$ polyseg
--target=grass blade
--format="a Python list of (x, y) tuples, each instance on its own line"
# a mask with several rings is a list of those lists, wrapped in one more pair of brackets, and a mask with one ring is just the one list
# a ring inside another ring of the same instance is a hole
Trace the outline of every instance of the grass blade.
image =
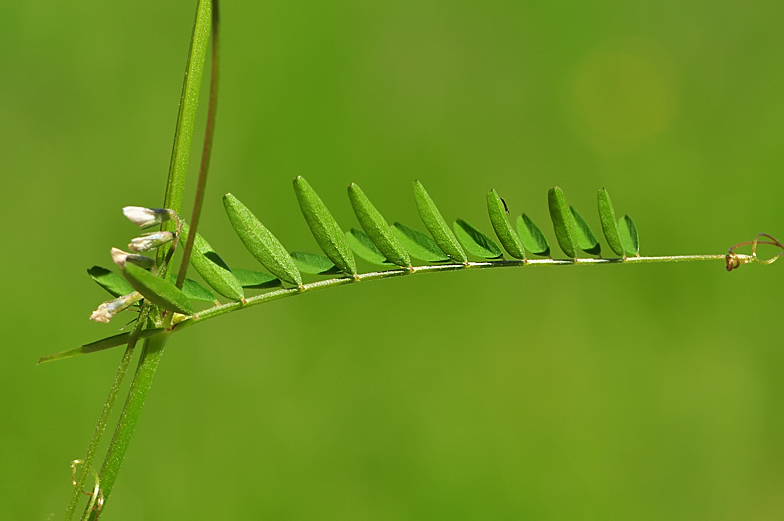
[[(127, 344), (130, 340), (131, 332), (127, 332), (109, 337), (72, 349), (40, 357), (38, 364), (64, 359), (100, 351)], [(139, 338), (146, 338), (163, 332), (164, 328), (156, 328), (154, 329), (146, 329), (141, 331)]]
[[(403, 267), (411, 267), (411, 260), (409, 255), (392, 232), (388, 224), (381, 214), (372, 204), (358, 185), (352, 183), (348, 188), (348, 195), (355, 213), (368, 238), (388, 261)], [(354, 251), (359, 254), (355, 247)]]
[(295, 191), (301, 210), (310, 229), (319, 246), (329, 259), (342, 271), (352, 276), (357, 274), (356, 262), (351, 249), (342, 230), (320, 198), (301, 175), (293, 181)]
[(426, 227), (441, 250), (449, 257), (453, 260), (465, 264), (468, 260), (465, 252), (452, 231), (448, 226), (439, 211), (422, 184), (418, 180), (414, 182), (414, 194), (418, 210), (421, 218)]
[(505, 204), (495, 190), (493, 189), (487, 193), (487, 203), (490, 220), (496, 234), (504, 248), (512, 257), (519, 259), (525, 259), (525, 254), (524, 247), (519, 237), (515, 232), (508, 220), (507, 215), (508, 211)]

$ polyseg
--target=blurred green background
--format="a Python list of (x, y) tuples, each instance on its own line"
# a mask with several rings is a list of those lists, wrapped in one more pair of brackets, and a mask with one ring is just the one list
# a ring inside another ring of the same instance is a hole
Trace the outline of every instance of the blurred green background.
[[(221, 519), (343, 520), (454, 519), (778, 520), (784, 517), (784, 358), (781, 335), (783, 265), (745, 267), (729, 275), (717, 261), (708, 263), (447, 273), (355, 285), (281, 301), (218, 319), (174, 337), (165, 355), (104, 519), (118, 520)], [(484, 194), (496, 187), (514, 215), (527, 211), (553, 242), (545, 191), (557, 184), (596, 228), (595, 192), (607, 186), (618, 212), (636, 218), (644, 255), (721, 252), (761, 231), (783, 236), (784, 4), (778, 1), (451, 2), (225, 2), (222, 7), (223, 75), (213, 166), (201, 231), (231, 266), (253, 268), (256, 264), (235, 236), (222, 210), (221, 195), (230, 191), (247, 204), (290, 250), (318, 251), (293, 198), (291, 178), (304, 174), (345, 229), (356, 225), (345, 187), (356, 181), (388, 219), (420, 228), (410, 181), (421, 179), (449, 221), (461, 216), (489, 233)], [(94, 3), (31, 0), (6, 3), (0, 23), (0, 147), (4, 243), (0, 396), (0, 518), (60, 520), (71, 493), (69, 461), (83, 456), (122, 353), (117, 350), (36, 367), (37, 357), (116, 333), (122, 318), (107, 326), (86, 319), (106, 295), (84, 273), (92, 264), (110, 265), (109, 248), (126, 244), (136, 231), (119, 213), (122, 205), (161, 205), (195, 2)]]

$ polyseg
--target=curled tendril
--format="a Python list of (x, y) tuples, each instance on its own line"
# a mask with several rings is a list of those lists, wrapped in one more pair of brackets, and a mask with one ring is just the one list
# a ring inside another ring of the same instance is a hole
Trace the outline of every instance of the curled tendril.
[[(82, 490), (83, 493), (91, 498), (88, 504), (88, 511), (95, 510), (96, 512), (100, 512), (104, 504), (104, 497), (103, 492), (100, 488), (100, 480), (96, 471), (91, 468), (93, 474), (95, 478), (95, 484), (92, 492)], [(77, 459), (71, 462), (72, 476), (72, 484), (75, 488), (77, 486), (76, 469), (78, 465), (84, 464), (84, 460)]]
[[(738, 268), (742, 264), (750, 262), (755, 262), (763, 264), (771, 264), (776, 261), (779, 257), (784, 256), (784, 251), (778, 253), (769, 259), (765, 260), (760, 260), (757, 255), (757, 246), (760, 244), (772, 245), (784, 250), (784, 245), (777, 239), (771, 235), (764, 233), (758, 233), (752, 241), (747, 241), (736, 244), (730, 248), (725, 258), (727, 271), (731, 271)], [(751, 256), (739, 256), (734, 250), (740, 247), (749, 245), (753, 248)], [(759, 240), (761, 236), (770, 240)]]

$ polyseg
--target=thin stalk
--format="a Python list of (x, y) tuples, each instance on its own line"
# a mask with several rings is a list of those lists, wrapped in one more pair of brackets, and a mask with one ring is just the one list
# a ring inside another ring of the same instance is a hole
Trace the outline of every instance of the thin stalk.
[(219, 51), (219, 19), (218, 0), (214, 0), (212, 11), (212, 37), (211, 76), (208, 114), (199, 175), (194, 205), (189, 227), (190, 231), (184, 248), (183, 255), (176, 282), (177, 288), (182, 288), (188, 268), (194, 242), (199, 222), (205, 194), (215, 128), (215, 122), (217, 107), (220, 70)]
[[(198, 105), (200, 88), (205, 60), (211, 31), (212, 7), (212, 0), (199, 0), (190, 45), (183, 84), (166, 187), (163, 207), (173, 210), (179, 214), (181, 210), (192, 139)], [(158, 265), (162, 265), (168, 251), (169, 246), (162, 246), (158, 252)], [(175, 231), (175, 223), (167, 220), (161, 228), (170, 231)]]
[[(201, 311), (171, 327), (168, 332), (174, 333), (219, 316), (260, 304), (317, 290), (362, 282), (426, 273), (482, 269), (548, 266), (579, 266), (621, 264), (675, 263), (685, 262), (727, 260), (727, 256), (722, 254), (708, 255), (657, 256), (641, 257), (595, 259), (591, 258), (563, 259), (504, 260), (481, 262), (470, 262), (466, 264), (454, 264), (419, 266), (359, 274), (355, 277), (338, 277), (305, 284), (300, 288), (281, 288), (254, 296), (241, 301), (222, 304)], [(106, 339), (112, 342), (99, 341), (81, 347), (42, 357), (41, 362), (64, 359), (113, 348), (124, 344), (123, 339), (119, 336)], [(781, 254), (766, 260), (761, 260), (751, 255), (735, 254), (733, 267), (748, 263), (769, 264), (778, 259)], [(166, 329), (158, 329), (156, 334), (163, 334)]]
[(72, 496), (66, 512), (66, 521), (70, 521), (74, 515), (86, 480), (92, 469), (92, 463), (99, 443), (106, 428), (109, 417), (123, 380), (132, 359), (136, 344), (151, 312), (149, 304), (145, 304), (134, 329), (131, 333), (127, 347), (122, 359), (113, 383), (99, 419), (86, 455), (83, 461), (82, 472), (76, 480)]
[[(180, 213), (188, 164), (189, 154), (198, 103), (199, 90), (211, 29), (214, 23), (213, 12), (218, 0), (199, 0), (186, 69), (164, 202), (164, 207)], [(123, 461), (147, 396), (171, 332), (166, 332), (146, 339), (134, 379), (99, 476), (104, 504), (108, 499)], [(208, 163), (214, 130), (209, 126), (205, 138), (205, 151)], [(202, 201), (207, 169), (202, 161), (198, 199)], [(97, 520), (103, 511), (87, 508), (82, 519)], [(159, 267), (166, 261), (167, 248), (160, 248), (158, 259)], [(213, 67), (212, 87), (217, 88), (217, 69)], [(214, 101), (215, 93), (211, 94), (211, 113), (214, 120)], [(163, 224), (171, 229), (175, 224), (171, 221)], [(201, 204), (195, 209), (197, 220)], [(195, 226), (191, 226), (194, 232), (191, 236), (195, 236)], [(183, 264), (187, 267), (187, 259)]]
[[(104, 502), (108, 500), (139, 418), (148, 392), (152, 384), (153, 378), (163, 353), (165, 346), (172, 333), (164, 333), (145, 340), (138, 367), (121, 416), (116, 429), (104, 463), (99, 475)], [(85, 519), (97, 520), (103, 510), (85, 511)]]
[[(248, 298), (244, 301), (222, 304), (197, 313), (175, 326), (175, 332), (201, 322), (238, 310), (251, 307), (266, 302), (322, 289), (373, 280), (427, 273), (467, 270), (530, 266), (580, 266), (610, 264), (629, 264), (662, 263), (698, 261), (726, 260), (726, 254), (708, 255), (658, 256), (646, 257), (610, 258), (546, 259), (488, 261), (484, 262), (470, 262), (463, 264), (449, 264), (412, 267), (360, 274), (355, 277), (339, 277), (306, 284), (298, 288), (282, 288)], [(742, 263), (752, 262), (752, 256), (737, 255)]]

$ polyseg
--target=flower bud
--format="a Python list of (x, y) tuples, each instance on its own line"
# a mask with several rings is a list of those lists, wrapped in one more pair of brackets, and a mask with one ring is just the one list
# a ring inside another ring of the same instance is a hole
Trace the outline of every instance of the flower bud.
[(162, 208), (155, 209), (151, 208), (131, 206), (123, 207), (123, 214), (132, 222), (143, 228), (147, 228), (175, 218), (176, 214), (173, 210)]
[(113, 300), (104, 302), (91, 314), (90, 319), (99, 322), (108, 323), (113, 316), (140, 301), (144, 297), (139, 293), (135, 291), (129, 294), (119, 297)]
[(149, 269), (155, 266), (155, 260), (146, 256), (128, 253), (116, 248), (112, 248), (111, 252), (112, 260), (119, 266), (124, 268), (126, 263), (131, 263), (143, 268)]
[(172, 241), (174, 237), (174, 233), (167, 231), (159, 231), (161, 232), (156, 232), (145, 234), (140, 237), (134, 238), (128, 246), (129, 250), (136, 252), (148, 251), (159, 247), (162, 245)]

